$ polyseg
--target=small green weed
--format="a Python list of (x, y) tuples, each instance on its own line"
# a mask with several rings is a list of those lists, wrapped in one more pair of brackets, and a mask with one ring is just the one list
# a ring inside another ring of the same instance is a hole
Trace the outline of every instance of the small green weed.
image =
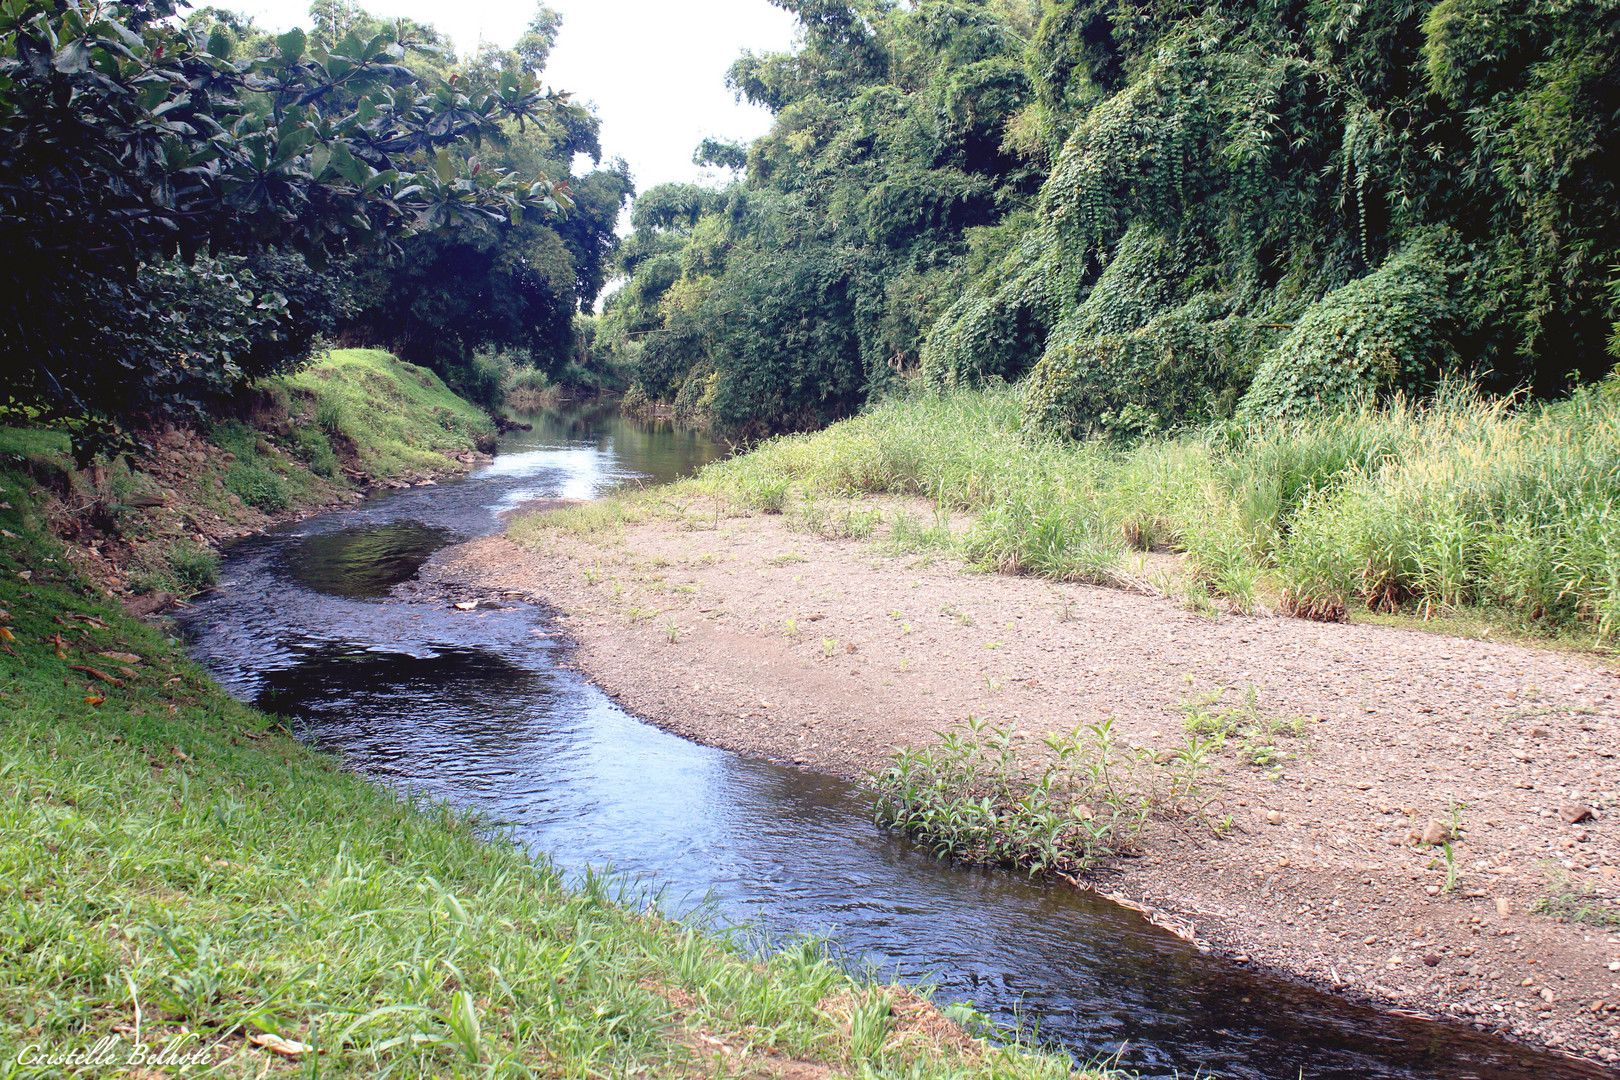
[(1596, 927), (1620, 927), (1620, 909), (1613, 900), (1598, 897), (1592, 885), (1571, 883), (1568, 873), (1559, 867), (1549, 867), (1548, 894), (1538, 899), (1530, 908), (1533, 913), (1548, 916), (1562, 921), (1579, 923)]
[(1019, 753), (1015, 730), (971, 717), (940, 734), (936, 745), (897, 751), (888, 767), (866, 777), (877, 793), (875, 816), (879, 824), (913, 836), (940, 855), (969, 862), (1019, 867), (1032, 874), (1076, 874), (1130, 847), (1152, 817), (1202, 815), (1204, 802), (1201, 781), (1208, 769), (1213, 740), (1191, 737), (1183, 748), (1157, 752), (1121, 744), (1110, 719), (1041, 738), (1040, 749), (1027, 758)]
[(1222, 687), (1181, 703), (1187, 731), (1195, 737), (1213, 739), (1217, 748), (1223, 749), (1230, 743), (1235, 743), (1235, 754), (1241, 762), (1260, 768), (1272, 767), (1295, 756), (1297, 752), (1282, 746), (1281, 739), (1300, 740), (1308, 733), (1310, 722), (1306, 717), (1280, 717), (1265, 713), (1259, 708), (1257, 688), (1251, 683), (1245, 690), (1242, 700), (1234, 705), (1221, 705), (1228, 688)]

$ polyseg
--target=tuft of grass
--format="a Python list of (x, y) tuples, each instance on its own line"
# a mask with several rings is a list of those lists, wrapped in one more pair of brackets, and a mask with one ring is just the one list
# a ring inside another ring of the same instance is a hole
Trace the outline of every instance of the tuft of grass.
[(574, 506), (521, 515), (513, 519), (507, 530), (507, 536), (520, 545), (532, 546), (548, 533), (555, 532), (583, 536), (619, 530), (623, 525), (641, 520), (639, 509), (631, 500), (619, 498), (592, 501)]
[(967, 862), (1021, 868), (1032, 874), (1075, 875), (1131, 847), (1152, 817), (1202, 814), (1202, 778), (1208, 769), (1212, 740), (1191, 737), (1183, 748), (1156, 752), (1120, 743), (1110, 718), (1066, 732), (1042, 736), (1037, 752), (1020, 753), (1014, 727), (995, 727), (985, 720), (972, 717), (942, 733), (934, 746), (898, 750), (884, 770), (868, 774), (867, 781), (877, 792), (875, 815), (878, 824), (910, 835), (931, 846), (938, 855)]
[[(153, 1053), (174, 1037), (203, 1052), (211, 1075), (247, 1078), (295, 1068), (313, 1075), (690, 1076), (704, 1072), (712, 1043), (738, 1049), (741, 1059), (806, 1058), (845, 1073), (1043, 1080), (1071, 1075), (1069, 1061), (1019, 1045), (962, 1044), (886, 1018), (888, 1001), (925, 1009), (911, 990), (856, 979), (811, 941), (761, 956), (731, 938), (663, 917), (644, 895), (597, 873), (567, 885), (549, 863), (476, 818), (371, 784), (289, 737), (272, 719), (226, 697), (188, 661), (177, 642), (87, 594), (38, 543), (20, 537), (0, 549), (0, 563), (33, 566), (32, 581), (0, 576), (6, 635), (0, 638), (0, 1032), (4, 1046), (64, 1054), (106, 1038)], [(297, 1065), (275, 1061), (248, 1041), (265, 1032), (308, 1046)], [(107, 650), (134, 655), (118, 685), (85, 676), (68, 665), (107, 667)], [(0, 509), (0, 520), (17, 532), (21, 515)]]
[(237, 495), (245, 504), (267, 513), (273, 514), (288, 510), (293, 504), (293, 496), (286, 481), (279, 475), (267, 467), (253, 462), (238, 461), (232, 465), (226, 474), (224, 482), (226, 489)]

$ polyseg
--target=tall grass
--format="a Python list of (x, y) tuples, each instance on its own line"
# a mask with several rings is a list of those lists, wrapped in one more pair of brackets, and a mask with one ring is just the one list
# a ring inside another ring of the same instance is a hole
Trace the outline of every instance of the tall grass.
[(1427, 615), (1481, 605), (1508, 608), (1547, 627), (1577, 626), (1609, 642), (1620, 629), (1620, 389), (1612, 382), (1551, 405), (1524, 407), (1449, 385), (1429, 400), (1352, 408), (1267, 427), (1226, 423), (1125, 447), (1097, 442), (1069, 443), (1021, 429), (1017, 390), (1006, 388), (896, 399), (817, 434), (776, 439), (746, 455), (707, 467), (687, 488), (747, 501), (787, 483), (811, 495), (917, 495), (976, 516), (958, 542), (965, 557), (990, 567), (1066, 580), (1109, 581), (1127, 552), (1158, 547), (1185, 552), (1202, 588), (1234, 598), (1269, 588), (1277, 605), (1296, 615), (1337, 620), (1353, 607)]

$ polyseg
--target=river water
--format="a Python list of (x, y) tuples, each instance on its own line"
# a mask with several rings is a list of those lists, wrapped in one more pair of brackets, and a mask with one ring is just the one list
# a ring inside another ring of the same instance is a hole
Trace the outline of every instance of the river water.
[(706, 903), (713, 917), (769, 935), (822, 934), (849, 961), (936, 984), (940, 1001), (969, 1000), (1000, 1023), (1018, 1020), (1081, 1059), (1110, 1058), (1147, 1078), (1198, 1075), (1275, 1080), (1396, 1078), (1549, 1080), (1610, 1074), (1480, 1035), (1468, 1027), (1395, 1017), (1201, 953), (1124, 908), (1072, 889), (944, 863), (871, 825), (869, 796), (843, 781), (692, 744), (635, 720), (564, 664), (564, 647), (540, 610), (526, 605), (464, 612), (394, 592), (439, 547), (499, 529), (498, 513), (536, 497), (595, 498), (626, 485), (668, 482), (723, 454), (721, 446), (662, 422), (631, 423), (606, 406), (572, 406), (532, 417), (533, 430), (506, 436), (493, 463), (464, 480), (394, 492), (242, 542), (228, 553), (221, 587), (188, 617), (196, 655), (233, 694), (291, 718), (303, 735), (376, 779), (478, 809), (569, 870), (612, 868), (640, 887), (660, 890), (667, 908), (681, 913)]

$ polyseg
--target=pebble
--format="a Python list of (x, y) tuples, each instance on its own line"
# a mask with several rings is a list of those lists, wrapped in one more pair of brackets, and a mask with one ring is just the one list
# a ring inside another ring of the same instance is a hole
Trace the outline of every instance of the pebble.
[(1267, 822), (1272, 825), (1280, 825), (1283, 821), (1283, 816), (1281, 812), (1277, 810), (1272, 810), (1267, 813), (1266, 818)]
[(1512, 913), (1512, 907), (1510, 901), (1504, 897), (1497, 897), (1494, 902), (1498, 917), (1505, 917)]

